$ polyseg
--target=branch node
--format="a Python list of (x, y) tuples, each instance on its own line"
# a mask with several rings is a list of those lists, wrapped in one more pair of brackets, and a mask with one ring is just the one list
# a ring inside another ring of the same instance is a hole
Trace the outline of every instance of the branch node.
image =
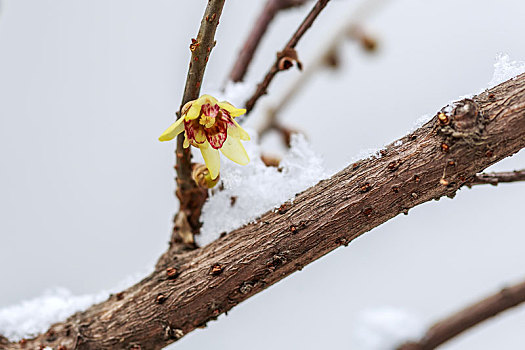
[(244, 295), (249, 294), (252, 290), (254, 287), (254, 283), (252, 282), (243, 282), (241, 286), (239, 288), (239, 292)]
[(285, 48), (284, 50), (277, 53), (278, 64), (277, 66), (279, 70), (287, 70), (292, 67), (295, 63), (300, 71), (304, 67), (302, 66), (302, 62), (298, 59), (298, 55), (296, 50), (293, 48)]
[(210, 268), (210, 272), (209, 273), (213, 276), (217, 276), (223, 273), (224, 268), (220, 263), (216, 263)]
[(168, 267), (166, 270), (166, 275), (168, 279), (172, 280), (177, 278), (180, 274), (179, 270), (176, 268), (172, 267)]
[(277, 212), (280, 214), (285, 214), (292, 206), (293, 205), (289, 202), (285, 202), (287, 203), (283, 203), (278, 209)]
[(156, 303), (159, 304), (163, 304), (168, 298), (168, 296), (162, 293), (159, 293), (156, 297)]
[(360, 186), (359, 192), (361, 193), (365, 193), (371, 190), (372, 186), (371, 187), (370, 183), (367, 182), (365, 183), (364, 184)]
[(373, 212), (373, 208), (371, 207), (367, 207), (362, 210), (362, 213), (365, 217), (369, 218), (371, 217)]

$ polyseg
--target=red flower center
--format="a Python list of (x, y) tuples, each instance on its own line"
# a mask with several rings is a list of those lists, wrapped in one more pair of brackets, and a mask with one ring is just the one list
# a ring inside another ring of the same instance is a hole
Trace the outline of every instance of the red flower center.
[(199, 147), (197, 145), (202, 144), (207, 140), (214, 149), (220, 149), (226, 140), (228, 127), (235, 125), (228, 111), (219, 107), (216, 103), (213, 107), (210, 103), (202, 105), (200, 115), (198, 118), (191, 120), (185, 120), (184, 125), (187, 137), (192, 145)]

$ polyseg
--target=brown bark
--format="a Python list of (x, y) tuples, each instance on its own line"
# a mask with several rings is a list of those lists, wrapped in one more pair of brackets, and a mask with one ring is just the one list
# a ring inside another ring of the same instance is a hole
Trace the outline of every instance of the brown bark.
[[(296, 45), (310, 27), (329, 1), (330, 0), (318, 0), (310, 12), (298, 28), (281, 52), (282, 53), (293, 50), (294, 51)], [(247, 114), (251, 111), (259, 98), (266, 94), (269, 85), (277, 73), (283, 69), (279, 64), (283, 56), (278, 54), (276, 60), (266, 75), (262, 82), (258, 85), (256, 90), (252, 96), (246, 103)]]
[(263, 122), (259, 127), (257, 131), (260, 139), (269, 131), (275, 131), (281, 134), (287, 146), (288, 144), (289, 133), (290, 129), (282, 125), (278, 119), (282, 110), (288, 106), (310, 81), (314, 75), (324, 69), (338, 69), (341, 61), (339, 49), (346, 40), (354, 40), (359, 41), (364, 49), (371, 52), (370, 47), (377, 48), (377, 42), (373, 41), (363, 28), (363, 23), (372, 15), (378, 12), (382, 6), (386, 5), (387, 1), (381, 0), (368, 0), (362, 2), (345, 17), (346, 18), (339, 26), (333, 35), (323, 43), (325, 47), (320, 47), (317, 51), (315, 57), (310, 58), (308, 65), (305, 68), (294, 80), (283, 93), (276, 97), (276, 101), (268, 107), (265, 113)]
[[(443, 196), (453, 197), (457, 190), (485, 168), (525, 147), (525, 73), (471, 99), (458, 102), (452, 112), (435, 117), (417, 130), (383, 149), (380, 158), (371, 157), (350, 165), (332, 177), (297, 195), (293, 203), (285, 203), (277, 211), (271, 210), (254, 222), (236, 230), (202, 248), (177, 254), (173, 251), (167, 252), (158, 263), (154, 272), (132, 287), (85, 311), (74, 315), (64, 322), (53, 325), (48, 332), (26, 342), (28, 348), (37, 348), (41, 344), (55, 347), (62, 345), (69, 349), (160, 349), (229, 310), (234, 306), (342, 245), (347, 245), (355, 238), (415, 206)], [(6, 349), (20, 349), (20, 344), (9, 344)], [(442, 176), (446, 168), (445, 182)]]
[(256, 51), (261, 41), (269, 26), (279, 12), (286, 9), (303, 5), (307, 0), (267, 0), (265, 5), (254, 25), (238, 55), (229, 77), (231, 81), (236, 82), (243, 81), (244, 77)]
[(483, 184), (490, 184), (496, 186), (500, 183), (507, 183), (514, 182), (525, 181), (525, 169), (521, 169), (523, 170), (519, 170), (504, 172), (495, 172), (478, 174), (466, 185), (471, 186)]
[[(177, 175), (176, 181), (177, 185), (176, 195), (180, 203), (179, 211), (174, 220), (174, 227), (172, 237), (170, 241), (174, 249), (182, 250), (193, 248), (193, 234), (198, 232), (200, 227), (199, 220), (202, 206), (207, 198), (207, 192), (196, 185), (192, 178), (191, 152), (189, 148), (183, 148), (184, 134), (180, 134), (177, 138), (176, 159), (175, 167)], [(226, 0), (209, 0), (202, 19), (197, 38), (192, 40), (190, 46), (191, 56), (185, 88), (180, 108), (182, 108), (186, 103), (199, 97), (200, 89), (206, 66), (211, 52), (215, 45), (215, 34), (223, 8)]]
[(432, 350), (461, 333), (478, 324), (500, 313), (525, 302), (525, 282), (520, 283), (503, 289), (496, 294), (490, 296), (434, 324), (426, 333), (421, 340), (414, 342), (409, 342), (400, 346), (397, 350)]

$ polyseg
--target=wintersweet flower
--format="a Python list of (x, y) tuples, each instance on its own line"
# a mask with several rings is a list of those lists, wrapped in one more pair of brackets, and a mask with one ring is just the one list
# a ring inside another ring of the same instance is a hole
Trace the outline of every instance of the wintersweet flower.
[(201, 152), (212, 179), (218, 178), (220, 167), (220, 159), (219, 150), (229, 159), (241, 165), (245, 165), (249, 163), (249, 158), (240, 140), (248, 141), (250, 138), (248, 134), (234, 119), (236, 117), (246, 113), (246, 109), (239, 109), (227, 102), (219, 102), (213, 97), (209, 95), (203, 95), (197, 99), (189, 102), (184, 105), (181, 111), (181, 117), (167, 129), (159, 138), (160, 141), (167, 141), (171, 140), (184, 131), (185, 133), (184, 147), (187, 148), (191, 145), (200, 149)]

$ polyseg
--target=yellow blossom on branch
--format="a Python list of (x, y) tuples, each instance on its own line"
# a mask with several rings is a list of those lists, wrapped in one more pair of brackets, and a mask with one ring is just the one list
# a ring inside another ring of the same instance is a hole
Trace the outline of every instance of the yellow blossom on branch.
[(239, 109), (227, 102), (219, 102), (213, 97), (209, 95), (203, 95), (197, 99), (189, 102), (184, 105), (181, 112), (181, 117), (167, 129), (159, 138), (160, 141), (167, 141), (171, 140), (184, 131), (185, 133), (184, 147), (193, 146), (199, 148), (209, 171), (212, 179), (218, 178), (220, 168), (220, 161), (219, 150), (229, 159), (241, 165), (245, 165), (249, 163), (249, 158), (240, 140), (248, 141), (250, 138), (248, 134), (234, 119), (236, 117), (246, 113), (246, 109)]

